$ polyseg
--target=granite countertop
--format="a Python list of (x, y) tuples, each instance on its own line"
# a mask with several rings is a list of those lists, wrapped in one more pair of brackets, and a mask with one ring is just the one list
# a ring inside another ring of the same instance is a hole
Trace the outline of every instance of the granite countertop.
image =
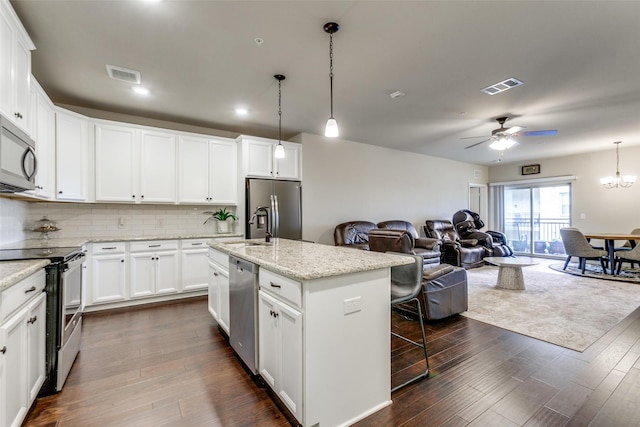
[(398, 265), (410, 264), (414, 262), (412, 258), (396, 255), (367, 251), (351, 248), (333, 246), (283, 239), (273, 239), (270, 244), (266, 244), (262, 239), (220, 242), (209, 242), (209, 246), (224, 253), (236, 256), (259, 265), (260, 267), (297, 280), (308, 280), (391, 267)]
[(45, 241), (38, 239), (30, 239), (12, 243), (5, 244), (0, 247), (2, 249), (25, 249), (49, 247), (79, 247), (85, 244), (90, 243), (122, 242), (133, 241), (171, 240), (184, 239), (209, 239), (233, 237), (242, 237), (242, 234), (235, 233), (223, 234), (212, 234), (190, 234), (168, 235), (127, 236), (90, 237), (84, 238), (51, 238)]
[(25, 260), (23, 261), (10, 261), (0, 262), (0, 292), (36, 272), (50, 263), (50, 260)]

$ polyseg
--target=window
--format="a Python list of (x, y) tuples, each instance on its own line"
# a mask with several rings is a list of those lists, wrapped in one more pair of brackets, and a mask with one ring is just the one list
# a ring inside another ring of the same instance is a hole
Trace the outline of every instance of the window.
[(564, 250), (559, 231), (561, 227), (571, 227), (571, 185), (567, 183), (548, 185), (505, 186), (503, 196), (503, 229), (512, 248), (517, 252), (526, 254), (549, 255), (564, 255)]

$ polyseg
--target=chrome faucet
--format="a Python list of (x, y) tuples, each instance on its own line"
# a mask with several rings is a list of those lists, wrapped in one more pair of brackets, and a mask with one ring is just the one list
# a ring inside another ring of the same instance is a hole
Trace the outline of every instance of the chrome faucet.
[(269, 216), (268, 208), (264, 206), (260, 206), (258, 207), (257, 207), (253, 214), (250, 218), (248, 222), (250, 223), (248, 224), (253, 224), (258, 215), (257, 215), (259, 211), (263, 211), (265, 213), (266, 217), (266, 225), (265, 242), (270, 242), (271, 240), (272, 235), (271, 224)]

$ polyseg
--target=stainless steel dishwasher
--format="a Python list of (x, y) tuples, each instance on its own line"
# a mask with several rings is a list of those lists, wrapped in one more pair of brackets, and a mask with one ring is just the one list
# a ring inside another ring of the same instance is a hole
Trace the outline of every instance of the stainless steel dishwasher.
[(253, 374), (257, 374), (257, 309), (258, 265), (249, 262), (240, 258), (229, 256), (229, 285), (230, 317), (229, 334), (231, 346)]

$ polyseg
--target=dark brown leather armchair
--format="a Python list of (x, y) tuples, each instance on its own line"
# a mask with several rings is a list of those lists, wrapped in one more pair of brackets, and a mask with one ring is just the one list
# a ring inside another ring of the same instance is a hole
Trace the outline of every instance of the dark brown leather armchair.
[(485, 256), (490, 256), (489, 250), (482, 246), (477, 239), (460, 239), (450, 220), (427, 220), (424, 229), (426, 235), (432, 238), (438, 239), (442, 243), (443, 262), (451, 265), (464, 267), (466, 269), (479, 267), (485, 264), (483, 260)]
[[(413, 224), (406, 221), (398, 220), (379, 222), (377, 225), (379, 229), (384, 230), (402, 231), (407, 233), (412, 238), (404, 240), (403, 247), (394, 249), (389, 248), (382, 250), (377, 250), (383, 252), (390, 251), (408, 253), (422, 256), (424, 261), (424, 267), (430, 267), (439, 265), (441, 261), (441, 249), (439, 240), (427, 237), (420, 237)], [(369, 237), (371, 247), (371, 235), (375, 230), (370, 230)], [(376, 250), (372, 246), (370, 250)], [(385, 235), (383, 233), (376, 235)]]
[(369, 250), (368, 232), (371, 230), (376, 228), (376, 223), (365, 221), (349, 221), (337, 225), (334, 230), (334, 242), (335, 246), (347, 246), (365, 250)]

